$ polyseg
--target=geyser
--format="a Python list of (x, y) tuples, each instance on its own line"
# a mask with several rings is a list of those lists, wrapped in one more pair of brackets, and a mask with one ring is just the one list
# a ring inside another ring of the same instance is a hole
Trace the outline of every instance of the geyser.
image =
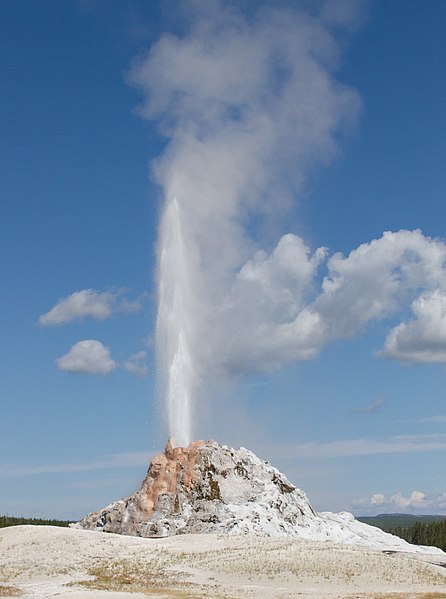
[[(192, 4), (190, 28), (181, 36), (164, 35), (132, 70), (132, 81), (145, 93), (140, 113), (159, 122), (161, 132), (168, 140), (165, 151), (155, 162), (152, 169), (164, 195), (157, 250), (158, 311), (156, 331), (159, 395), (166, 402), (170, 436), (176, 446), (187, 446), (194, 436), (192, 428), (194, 405), (214, 395), (212, 385), (240, 380), (243, 375), (275, 370), (287, 362), (313, 359), (332, 340), (352, 337), (370, 324), (411, 309), (413, 317), (394, 326), (384, 344), (381, 356), (408, 362), (446, 362), (446, 355), (439, 331), (445, 330), (446, 298), (446, 244), (415, 231), (385, 232), (382, 237), (361, 245), (346, 257), (336, 252), (330, 258), (324, 247), (312, 252), (301, 237), (292, 233), (283, 234), (274, 248), (271, 240), (288, 207), (298, 200), (307, 175), (319, 162), (326, 164), (334, 157), (345, 127), (355, 120), (360, 103), (358, 94), (335, 79), (340, 50), (337, 40), (340, 22), (330, 25), (327, 16), (261, 6), (247, 16), (239, 13), (234, 6), (200, 2)], [(326, 274), (322, 281), (317, 268), (326, 259)], [(265, 231), (270, 242), (266, 250), (262, 249)], [(269, 228), (269, 221), (274, 219), (274, 233)]]
[(193, 279), (192, 265), (190, 263), (192, 253), (183, 226), (180, 207), (175, 196), (171, 201), (167, 201), (160, 228), (159, 240), (158, 273), (158, 311), (156, 336), (161, 382), (161, 393), (166, 396), (170, 437), (174, 446), (187, 446), (191, 439), (191, 399), (195, 385), (195, 373), (190, 350), (193, 324), (192, 307), (194, 300), (194, 291), (191, 286)]
[(190, 443), (193, 406), (209, 381), (233, 380), (249, 372), (274, 370), (287, 361), (311, 360), (331, 340), (352, 336), (371, 322), (386, 319), (415, 298), (412, 308), (417, 320), (397, 325), (384, 346), (388, 357), (415, 356), (420, 363), (432, 357), (414, 353), (420, 329), (440, 346), (436, 332), (444, 326), (446, 309), (446, 244), (424, 237), (420, 231), (387, 233), (344, 256), (338, 253), (327, 260), (327, 276), (317, 282), (317, 267), (328, 255), (323, 247), (313, 253), (299, 236), (289, 233), (281, 237), (276, 246), (261, 250), (261, 238), (273, 213), (276, 224), (292, 198), (298, 197), (307, 173), (319, 162), (327, 163), (334, 157), (344, 126), (354, 120), (360, 104), (357, 93), (338, 82), (333, 75), (340, 49), (325, 18), (266, 6), (244, 18), (232, 6), (222, 6), (217, 2), (192, 4), (204, 13), (195, 15), (189, 31), (181, 37), (166, 34), (132, 70), (133, 81), (146, 93), (141, 113), (160, 122), (161, 133), (168, 138), (166, 150), (154, 165), (154, 175), (165, 193), (157, 247), (158, 309), (156, 335), (160, 394), (166, 399), (171, 443), (152, 462), (139, 491), (83, 519), (80, 527), (143, 536), (217, 532), (262, 534), (363, 544), (390, 549), (421, 551), (377, 529), (356, 522), (350, 514), (316, 513), (303, 493), (276, 469), (244, 448), (236, 450), (213, 441)]
[[(159, 121), (161, 133), (168, 139), (165, 152), (153, 164), (154, 177), (163, 189), (164, 198), (158, 241), (158, 309), (156, 334), (159, 394), (166, 401), (170, 436), (176, 446), (187, 446), (192, 437), (191, 425), (193, 406), (203, 395), (212, 396), (208, 383), (228, 382), (243, 374), (272, 369), (289, 359), (299, 359), (315, 353), (312, 349), (290, 348), (290, 336), (283, 327), (296, 318), (301, 307), (301, 287), (311, 283), (321, 252), (310, 258), (308, 248), (296, 238), (278, 248), (278, 273), (261, 282), (269, 266), (260, 264), (268, 255), (259, 251), (259, 231), (265, 231), (269, 217), (283, 213), (293, 197), (298, 196), (308, 170), (319, 161), (327, 162), (334, 156), (344, 124), (355, 118), (359, 105), (357, 92), (339, 84), (332, 75), (339, 49), (324, 20), (304, 13), (261, 6), (248, 17), (228, 3), (194, 3), (190, 28), (181, 36), (164, 35), (132, 69), (131, 79), (144, 93), (141, 115)], [(307, 317), (303, 323), (304, 337), (296, 330), (292, 337), (307, 340)]]

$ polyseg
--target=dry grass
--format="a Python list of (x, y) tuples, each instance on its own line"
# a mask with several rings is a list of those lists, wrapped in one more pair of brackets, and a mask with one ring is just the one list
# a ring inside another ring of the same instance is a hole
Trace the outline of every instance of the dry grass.
[(368, 593), (358, 594), (356, 593), (352, 595), (343, 596), (342, 599), (446, 599), (446, 591), (444, 592), (400, 592), (378, 593)]
[[(106, 591), (143, 593), (149, 596), (165, 597), (167, 599), (195, 599), (208, 597), (207, 591), (194, 584), (184, 581), (184, 575), (178, 572), (168, 570), (167, 566), (172, 564), (165, 554), (150, 560), (124, 560), (100, 563), (90, 569), (89, 573), (92, 579), (69, 584), (69, 586), (81, 586), (85, 588)], [(227, 595), (220, 595), (217, 589), (212, 594), (213, 599), (233, 599)]]
[[(427, 589), (433, 586), (445, 588), (446, 578), (443, 572), (433, 570), (431, 565), (400, 556), (387, 556), (378, 551), (372, 551), (357, 547), (345, 547), (328, 544), (316, 547), (310, 543), (297, 543), (287, 540), (245, 540), (245, 545), (222, 550), (212, 550), (205, 553), (193, 556), (193, 565), (204, 570), (212, 571), (217, 574), (225, 573), (231, 577), (263, 582), (287, 580), (291, 574), (297, 583), (307, 584), (309, 580), (319, 579), (339, 584), (362, 584), (366, 587), (371, 578), (377, 578), (384, 584), (401, 586), (409, 584), (422, 585)], [(441, 593), (438, 599), (446, 599), (446, 595)], [(188, 555), (183, 558), (188, 563)]]
[(21, 590), (16, 587), (0, 584), (0, 597), (17, 597), (21, 595), (23, 595), (22, 594)]
[[(153, 541), (75, 530), (55, 530), (48, 527), (42, 531), (28, 526), (0, 534), (0, 598), (19, 596), (19, 588), (37, 579), (43, 583), (36, 595), (44, 599), (57, 593), (68, 597), (75, 587), (88, 589), (94, 597), (99, 591), (140, 593), (151, 599), (282, 599), (318, 597), (325, 599), (446, 599), (446, 570), (411, 556), (382, 554), (379, 550), (300, 540), (210, 535), (186, 536)], [(21, 597), (28, 596), (24, 589)]]
[(446, 591), (444, 592), (413, 593), (387, 593), (373, 594), (369, 599), (446, 599)]
[[(412, 567), (409, 571), (403, 570), (402, 576), (397, 575), (399, 568), (395, 568), (395, 560), (378, 554), (374, 556), (378, 563), (373, 564), (373, 556), (363, 563), (352, 563), (350, 555), (347, 563), (343, 563), (341, 554), (333, 564), (320, 558), (319, 552), (311, 560), (298, 564), (297, 555), (290, 551), (290, 547), (285, 545), (277, 555), (270, 551), (268, 555), (257, 548), (256, 556), (246, 555), (251, 552), (245, 550), (245, 559), (240, 555), (238, 550), (209, 551), (204, 554), (191, 555), (183, 552), (172, 552), (161, 549), (155, 550), (150, 557), (99, 562), (88, 571), (92, 579), (69, 584), (95, 590), (138, 592), (150, 596), (162, 597), (166, 599), (234, 599), (233, 595), (228, 595), (214, 577), (208, 579), (207, 583), (196, 584), (188, 581), (188, 575), (180, 571), (182, 566), (191, 571), (205, 563), (209, 569), (215, 573), (222, 571), (252, 582), (258, 582), (262, 580), (279, 581), (285, 575), (293, 575), (299, 580), (306, 569), (311, 578), (318, 576), (335, 584), (339, 581), (346, 583), (360, 579), (371, 565), (376, 573), (392, 582), (401, 582), (410, 573), (419, 582), (444, 587), (445, 580), (444, 576), (434, 571), (426, 564), (399, 559), (399, 567), (406, 563)], [(369, 599), (446, 599), (446, 592), (363, 592), (358, 594), (342, 596), (346, 599), (358, 599), (362, 597)], [(246, 596), (242, 590), (238, 597)]]

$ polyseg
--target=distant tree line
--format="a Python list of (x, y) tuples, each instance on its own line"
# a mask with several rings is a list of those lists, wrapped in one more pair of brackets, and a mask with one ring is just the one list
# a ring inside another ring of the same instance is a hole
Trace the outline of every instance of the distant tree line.
[(0, 528), (19, 525), (47, 525), (64, 527), (68, 527), (71, 521), (67, 521), (54, 519), (27, 518), (22, 517), (0, 516)]
[(446, 519), (446, 516), (442, 515), (417, 515), (409, 514), (391, 513), (389, 514), (379, 514), (376, 516), (358, 516), (357, 520), (376, 527), (388, 532), (392, 529), (399, 527), (400, 528), (409, 528), (417, 522), (426, 522), (441, 521)]
[(446, 519), (441, 521), (427, 522), (418, 521), (406, 528), (400, 526), (393, 528), (386, 528), (387, 531), (407, 541), (412, 544), (434, 546), (438, 547), (444, 551), (446, 551)]

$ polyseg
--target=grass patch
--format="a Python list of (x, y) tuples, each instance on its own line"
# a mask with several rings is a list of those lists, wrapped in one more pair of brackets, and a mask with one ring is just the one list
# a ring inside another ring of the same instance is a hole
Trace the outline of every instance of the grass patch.
[(137, 592), (149, 595), (161, 595), (169, 599), (173, 598), (193, 599), (206, 596), (197, 586), (184, 580), (184, 576), (180, 573), (168, 570), (163, 560), (155, 557), (150, 560), (123, 560), (111, 562), (103, 562), (91, 568), (88, 572), (92, 579), (69, 584), (68, 586), (79, 586), (90, 589), (120, 592)]
[(407, 593), (384, 593), (374, 594), (370, 599), (446, 599), (446, 593), (441, 592), (437, 592), (417, 593), (409, 592)]
[(22, 595), (22, 591), (16, 587), (0, 584), (0, 597), (17, 597)]
[(408, 591), (406, 592), (373, 593), (355, 594), (342, 597), (342, 599), (358, 599), (362, 598), (373, 599), (446, 599), (446, 592), (418, 592)]

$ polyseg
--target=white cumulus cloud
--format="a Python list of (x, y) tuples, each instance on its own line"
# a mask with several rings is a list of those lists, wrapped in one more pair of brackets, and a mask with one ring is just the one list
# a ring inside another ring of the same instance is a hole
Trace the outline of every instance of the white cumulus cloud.
[(422, 513), (428, 511), (431, 513), (442, 512), (446, 509), (446, 492), (434, 495), (430, 495), (418, 490), (414, 490), (407, 495), (399, 492), (392, 495), (386, 495), (383, 493), (376, 493), (369, 497), (359, 499), (353, 502), (352, 507), (358, 511), (360, 510), (374, 512), (378, 506), (381, 512), (407, 512)]
[(391, 496), (390, 500), (391, 504), (397, 507), (402, 508), (408, 508), (412, 507), (416, 508), (420, 508), (424, 507), (428, 503), (426, 494), (420, 491), (414, 491), (411, 492), (409, 496), (405, 497), (399, 492), (392, 496)]
[(412, 311), (415, 318), (408, 322), (403, 322), (391, 330), (380, 353), (382, 356), (404, 362), (413, 363), (446, 362), (446, 293), (439, 290), (422, 294), (412, 304)]
[(147, 352), (144, 350), (131, 355), (124, 364), (124, 368), (128, 371), (141, 377), (147, 376), (148, 372), (148, 367), (146, 361), (147, 356)]
[[(396, 339), (401, 343), (405, 332), (407, 356), (409, 340), (411, 361), (442, 361), (446, 353), (446, 296), (442, 290), (446, 288), (446, 244), (442, 241), (424, 236), (419, 230), (411, 231), (402, 230), (397, 232), (385, 232), (382, 237), (363, 244), (346, 256), (335, 254), (327, 259), (327, 274), (318, 286), (317, 279), (318, 268), (328, 253), (321, 247), (312, 254), (301, 238), (291, 234), (285, 235), (270, 254), (259, 251), (241, 267), (221, 311), (215, 314), (212, 339), (206, 345), (207, 354), (215, 357), (229, 373), (241, 373), (256, 370), (270, 370), (288, 362), (314, 358), (328, 343), (340, 338), (349, 338), (365, 330), (370, 324), (405, 312), (411, 305), (418, 319), (408, 325), (403, 323), (391, 333), (380, 356), (396, 357)], [(369, 411), (376, 411), (382, 402), (369, 405)], [(214, 351), (209, 350), (210, 343), (214, 344)]]
[(111, 357), (109, 348), (105, 347), (100, 341), (89, 339), (80, 341), (73, 345), (67, 354), (57, 359), (56, 363), (59, 369), (73, 373), (78, 374), (84, 373), (106, 375), (111, 373), (116, 368), (116, 363)]
[(385, 495), (381, 493), (376, 493), (372, 495), (370, 499), (370, 504), (375, 505), (382, 505), (385, 501)]
[(326, 338), (348, 337), (364, 327), (370, 322), (381, 320), (403, 309), (416, 292), (423, 288), (435, 288), (446, 283), (446, 271), (444, 267), (446, 256), (446, 246), (444, 242), (424, 236), (420, 230), (411, 231), (401, 230), (397, 232), (385, 232), (382, 237), (363, 244), (353, 251), (346, 257), (341, 254), (335, 254), (328, 261), (329, 275), (323, 280), (322, 293), (315, 304), (315, 308), (321, 315), (326, 325)]
[(111, 317), (115, 312), (131, 312), (140, 309), (139, 301), (131, 302), (122, 297), (123, 290), (102, 292), (91, 289), (85, 289), (77, 291), (62, 299), (46, 313), (42, 314), (39, 318), (38, 323), (43, 326), (49, 326), (65, 324), (77, 320), (89, 317), (99, 320), (104, 320)]

